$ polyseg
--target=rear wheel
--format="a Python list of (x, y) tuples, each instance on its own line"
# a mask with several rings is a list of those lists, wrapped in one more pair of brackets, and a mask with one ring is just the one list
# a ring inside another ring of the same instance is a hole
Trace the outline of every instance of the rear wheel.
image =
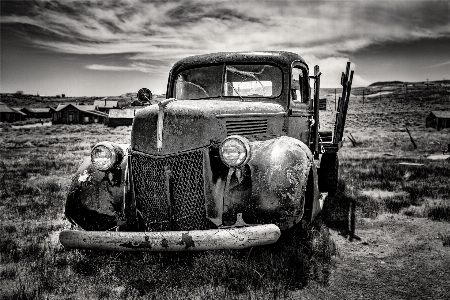
[(320, 167), (318, 171), (319, 177), (319, 188), (321, 192), (328, 192), (329, 196), (334, 196), (337, 191), (338, 179), (339, 163), (339, 159), (337, 153), (326, 153), (322, 155)]

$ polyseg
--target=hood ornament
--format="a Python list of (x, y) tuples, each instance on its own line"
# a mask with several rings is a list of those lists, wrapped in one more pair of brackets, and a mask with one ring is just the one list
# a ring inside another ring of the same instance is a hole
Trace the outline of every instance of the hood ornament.
[(157, 150), (159, 153), (162, 149), (162, 140), (164, 115), (164, 110), (167, 105), (172, 102), (177, 100), (174, 98), (170, 98), (162, 101), (158, 103), (159, 110), (158, 111), (157, 130)]

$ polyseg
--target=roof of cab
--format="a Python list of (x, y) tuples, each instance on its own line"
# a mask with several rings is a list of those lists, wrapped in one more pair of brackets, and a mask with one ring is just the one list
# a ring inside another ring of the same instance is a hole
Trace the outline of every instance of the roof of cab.
[(297, 54), (291, 52), (281, 51), (263, 51), (259, 52), (224, 52), (207, 54), (187, 57), (174, 64), (172, 70), (188, 68), (188, 67), (196, 65), (222, 63), (231, 62), (235, 63), (244, 62), (273, 62), (282, 65), (291, 65), (292, 62), (299, 61), (306, 65), (307, 65), (303, 58)]

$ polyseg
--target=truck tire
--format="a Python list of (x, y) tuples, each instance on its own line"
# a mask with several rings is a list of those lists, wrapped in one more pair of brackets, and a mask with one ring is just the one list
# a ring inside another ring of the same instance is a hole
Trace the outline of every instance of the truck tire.
[(329, 196), (334, 196), (337, 191), (338, 179), (339, 163), (339, 159), (337, 153), (326, 153), (322, 155), (320, 167), (318, 171), (319, 177), (319, 190), (322, 192), (328, 192)]

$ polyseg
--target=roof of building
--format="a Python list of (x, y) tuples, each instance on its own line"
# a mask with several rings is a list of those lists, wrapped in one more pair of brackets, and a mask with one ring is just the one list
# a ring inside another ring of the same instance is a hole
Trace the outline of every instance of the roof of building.
[(109, 112), (109, 118), (134, 118), (135, 114), (135, 112), (143, 108), (133, 108), (131, 109), (111, 109)]
[(22, 116), (27, 116), (27, 114), (21, 111), (20, 112), (20, 108), (11, 107), (11, 109), (19, 114), (24, 115)]
[(119, 104), (117, 100), (112, 100), (104, 99), (102, 100), (95, 100), (94, 102), (94, 106), (96, 106), (104, 108), (110, 108), (119, 107)]
[(20, 110), (23, 110), (28, 111), (34, 113), (48, 113), (50, 112), (50, 108), (49, 107), (43, 108), (42, 108), (25, 107)]
[(55, 111), (56, 112), (58, 112), (66, 108), (66, 107), (71, 106), (80, 111), (81, 111), (95, 115), (100, 116), (106, 117), (109, 115), (108, 114), (101, 112), (97, 110), (95, 105), (75, 105), (71, 103), (69, 104), (59, 104)]
[(11, 112), (13, 113), (17, 111), (13, 110), (4, 103), (2, 102), (0, 102), (0, 112), (6, 112), (11, 113)]
[(437, 118), (441, 118), (450, 119), (450, 111), (432, 111), (431, 113), (435, 115)]
[(83, 111), (86, 113), (98, 116), (104, 117), (108, 117), (108, 114), (106, 113), (94, 110), (85, 110), (87, 111)]
[(60, 111), (65, 108), (69, 106), (71, 106), (77, 109), (78, 110), (87, 111), (92, 110), (96, 110), (94, 105), (80, 105), (73, 103), (68, 103), (64, 104), (59, 104), (55, 110), (56, 111)]

